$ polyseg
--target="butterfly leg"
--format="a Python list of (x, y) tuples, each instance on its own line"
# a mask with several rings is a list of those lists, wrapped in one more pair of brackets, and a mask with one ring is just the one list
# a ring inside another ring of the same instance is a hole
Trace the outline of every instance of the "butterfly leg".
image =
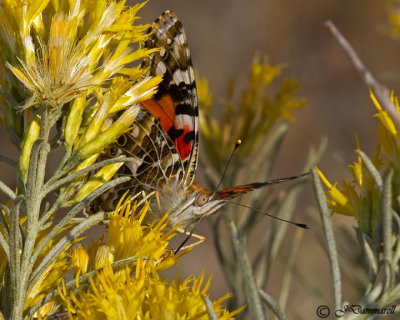
[[(190, 232), (186, 231), (182, 229), (178, 228), (177, 230), (179, 233), (186, 234), (187, 236), (185, 239), (179, 246), (175, 251), (174, 254), (176, 254), (181, 250), (183, 250), (194, 247), (200, 244), (205, 241), (206, 238), (203, 236), (193, 233), (194, 229)], [(187, 242), (192, 236), (197, 239), (198, 239), (198, 241), (192, 244), (184, 246)]]

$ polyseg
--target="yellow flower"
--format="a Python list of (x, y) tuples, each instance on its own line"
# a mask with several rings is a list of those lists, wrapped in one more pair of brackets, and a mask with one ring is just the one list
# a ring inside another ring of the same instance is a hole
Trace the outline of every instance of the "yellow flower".
[[(191, 276), (181, 282), (178, 274), (177, 280), (163, 280), (157, 272), (178, 263), (177, 258), (188, 250), (176, 256), (167, 249), (170, 240), (175, 233), (174, 229), (164, 233), (166, 226), (165, 220), (167, 216), (156, 224), (149, 226), (142, 225), (150, 204), (145, 204), (141, 209), (137, 208), (131, 197), (124, 197), (120, 201), (115, 210), (111, 215), (108, 230), (107, 243), (103, 244), (103, 237), (93, 243), (89, 249), (79, 245), (74, 248), (71, 253), (71, 266), (74, 270), (76, 279), (85, 271), (102, 269), (89, 279), (89, 287), (76, 284), (79, 290), (68, 292), (64, 286), (59, 294), (69, 313), (70, 319), (130, 319), (134, 318), (157, 319), (209, 319), (202, 297), (207, 294), (210, 284), (210, 277), (203, 286), (204, 278), (203, 274), (198, 278)], [(212, 303), (219, 319), (232, 319), (242, 308), (230, 313), (221, 306), (222, 302), (230, 296), (226, 296)], [(111, 264), (127, 257), (137, 257), (130, 264), (113, 270)]]
[[(149, 203), (144, 205), (139, 210), (134, 202), (132, 206), (133, 201), (131, 196), (121, 198), (121, 199), (114, 212), (110, 213), (110, 220), (108, 226), (108, 231), (107, 242), (103, 244), (103, 236), (97, 241), (92, 243), (91, 247), (87, 248), (80, 246), (73, 250), (73, 255), (71, 252), (71, 266), (75, 272), (75, 276), (82, 275), (84, 265), (85, 272), (92, 271), (104, 266), (106, 261), (112, 263), (124, 259), (132, 257), (140, 257), (152, 262), (157, 270), (162, 270), (172, 266), (178, 263), (178, 259), (181, 255), (185, 254), (190, 250), (186, 250), (175, 256), (172, 251), (168, 251), (169, 240), (176, 234), (174, 229), (165, 232), (167, 215), (156, 224), (151, 226), (146, 226), (143, 222), (149, 208)], [(85, 260), (85, 265), (81, 262)]]
[[(379, 118), (382, 124), (389, 132), (392, 136), (397, 137), (397, 130), (392, 119), (390, 117), (386, 110), (383, 110), (373, 93), (371, 89), (370, 92), (370, 97), (378, 111), (378, 113), (374, 116)], [(391, 100), (392, 102), (395, 106), (398, 112), (399, 112), (399, 107), (398, 100), (394, 98), (393, 93), (391, 96)]]
[(82, 274), (87, 272), (89, 263), (89, 255), (87, 251), (81, 244), (78, 244), (72, 248), (70, 255), (71, 262), (71, 266), (74, 268), (75, 274)]
[[(125, 110), (123, 114), (115, 121), (113, 122), (111, 126), (80, 147), (77, 151), (81, 159), (86, 159), (98, 153), (102, 152), (105, 147), (110, 144), (116, 141), (117, 138), (129, 129), (140, 110), (140, 107), (137, 105), (133, 105)], [(91, 130), (90, 128), (87, 130)]]
[[(299, 87), (298, 83), (289, 79), (281, 81), (280, 87), (276, 92), (271, 94), (266, 92), (270, 85), (279, 76), (282, 66), (272, 66), (266, 61), (260, 64), (260, 58), (256, 54), (249, 75), (249, 86), (242, 92), (238, 104), (234, 101), (235, 83), (232, 81), (228, 90), (228, 96), (224, 103), (222, 116), (219, 121), (212, 117), (209, 111), (212, 101), (207, 82), (203, 80), (197, 81), (200, 83), (198, 92), (199, 96), (200, 110), (206, 110), (200, 113), (200, 126), (206, 152), (212, 165), (218, 169), (220, 164), (224, 162), (227, 153), (231, 151), (234, 143), (237, 139), (241, 139), (245, 142), (237, 151), (235, 158), (242, 159), (247, 158), (254, 151), (259, 149), (260, 145), (264, 141), (265, 135), (274, 124), (281, 119), (293, 119), (292, 110), (305, 106), (305, 99), (297, 99), (293, 96)], [(221, 146), (216, 151), (215, 145)]]
[(341, 192), (337, 188), (337, 182), (333, 185), (328, 181), (321, 171), (317, 167), (317, 171), (321, 179), (328, 188), (327, 193), (329, 197), (327, 200), (332, 210), (333, 211), (344, 215), (355, 216), (356, 214), (354, 208), (347, 197)]
[(82, 200), (92, 192), (111, 179), (118, 170), (124, 163), (115, 163), (102, 167), (97, 173), (90, 177), (91, 178), (87, 182), (80, 187), (75, 197), (72, 201), (68, 203), (68, 207), (69, 206)]
[[(148, 25), (133, 26), (133, 22), (137, 19), (136, 13), (145, 3), (139, 4), (129, 8), (125, 7), (124, 2), (110, 1), (93, 2), (89, 0), (75, 1), (69, 1), (63, 0), (59, 2), (39, 1), (27, 2), (22, 10), (16, 10), (16, 6), (22, 6), (13, 0), (7, 0), (1, 6), (4, 20), (0, 27), (5, 35), (2, 42), (6, 45), (5, 51), (9, 53), (6, 63), (8, 67), (19, 80), (31, 93), (31, 97), (21, 108), (27, 108), (42, 102), (47, 102), (53, 107), (58, 107), (81, 95), (88, 89), (101, 86), (109, 79), (119, 73), (128, 74), (132, 73), (125, 66), (148, 55), (153, 51), (144, 49), (133, 50), (130, 45), (143, 42)], [(16, 39), (12, 39), (11, 33), (16, 35)]]
[(19, 161), (19, 168), (23, 177), (24, 182), (26, 182), (29, 164), (30, 157), (33, 144), (39, 136), (40, 132), (40, 116), (36, 115), (32, 120), (26, 133), (26, 136), (23, 142), (21, 155)]
[[(70, 319), (119, 319), (123, 320), (135, 318), (142, 319), (209, 319), (202, 297), (207, 294), (210, 283), (210, 277), (202, 289), (204, 279), (203, 274), (198, 278), (192, 276), (180, 283), (179, 279), (171, 282), (162, 280), (154, 268), (153, 264), (139, 259), (135, 269), (126, 267), (124, 271), (124, 277), (119, 277), (113, 270), (110, 265), (106, 265), (103, 270), (97, 273), (95, 278), (90, 280), (90, 288), (77, 294), (70, 292), (68, 297), (65, 288), (60, 294), (67, 307)], [(230, 296), (226, 296), (213, 302), (213, 307), (219, 319), (232, 319), (242, 308), (230, 313), (221, 306), (222, 302)]]

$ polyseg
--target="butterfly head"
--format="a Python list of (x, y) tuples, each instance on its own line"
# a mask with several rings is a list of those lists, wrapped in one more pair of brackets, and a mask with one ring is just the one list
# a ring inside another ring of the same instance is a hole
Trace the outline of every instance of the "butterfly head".
[(170, 208), (170, 213), (168, 219), (170, 226), (174, 226), (178, 225), (185, 230), (189, 230), (195, 226), (202, 218), (216, 213), (225, 203), (225, 201), (216, 197), (216, 195), (201, 187), (193, 184), (190, 187), (186, 188), (179, 185), (171, 186), (173, 185), (164, 186), (163, 190), (159, 190), (159, 197), (161, 208)]

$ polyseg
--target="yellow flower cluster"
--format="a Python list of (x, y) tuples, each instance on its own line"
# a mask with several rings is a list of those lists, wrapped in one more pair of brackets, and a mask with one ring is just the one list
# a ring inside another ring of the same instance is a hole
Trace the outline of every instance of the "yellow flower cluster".
[(142, 222), (149, 209), (149, 204), (147, 203), (139, 210), (136, 205), (131, 205), (133, 199), (129, 196), (126, 200), (121, 199), (114, 212), (110, 214), (110, 220), (108, 226), (107, 244), (103, 244), (102, 238), (92, 244), (88, 250), (80, 245), (73, 248), (71, 254), (71, 265), (75, 272), (75, 277), (94, 270), (104, 267), (106, 264), (132, 257), (140, 257), (153, 262), (155, 265), (156, 270), (162, 270), (178, 263), (178, 257), (187, 252), (187, 250), (176, 256), (171, 252), (166, 251), (169, 241), (175, 233), (174, 229), (165, 232), (167, 215), (155, 225), (151, 226), (142, 225)]
[[(70, 293), (67, 297), (67, 292), (64, 288), (61, 294), (67, 307), (70, 319), (83, 319), (87, 320), (110, 319), (120, 320), (131, 319), (209, 319), (202, 297), (206, 295), (210, 284), (210, 277), (203, 287), (203, 274), (198, 278), (190, 277), (181, 283), (178, 279), (170, 283), (161, 278), (152, 264), (139, 259), (134, 269), (126, 267), (123, 274), (114, 272), (111, 266), (107, 265), (90, 280), (90, 289), (77, 295)], [(229, 295), (213, 302), (214, 309), (219, 319), (232, 319), (241, 309), (230, 313), (222, 308), (221, 304)]]
[[(235, 89), (235, 82), (231, 82), (221, 118), (218, 122), (211, 114), (212, 96), (208, 88), (208, 83), (204, 80), (198, 81), (198, 89), (200, 108), (200, 126), (206, 152), (211, 163), (214, 167), (218, 168), (219, 164), (224, 161), (227, 153), (231, 150), (236, 139), (240, 139), (246, 142), (237, 152), (237, 156), (243, 159), (259, 148), (267, 131), (281, 118), (293, 119), (292, 111), (305, 105), (305, 99), (296, 99), (294, 95), (300, 84), (288, 79), (283, 80), (279, 89), (273, 95), (266, 92), (270, 85), (281, 74), (282, 66), (272, 66), (266, 61), (260, 64), (260, 59), (257, 54), (253, 61), (249, 77), (249, 87), (241, 93), (239, 107), (235, 107), (234, 95)], [(221, 146), (216, 151), (215, 145)]]
[[(380, 120), (379, 128), (376, 132), (378, 136), (379, 140), (376, 153), (371, 159), (365, 157), (358, 156), (357, 161), (349, 165), (350, 171), (353, 177), (352, 182), (342, 181), (342, 190), (337, 189), (337, 183), (332, 185), (326, 178), (321, 171), (318, 171), (321, 178), (327, 187), (328, 202), (332, 211), (341, 214), (355, 217), (361, 229), (368, 234), (374, 234), (379, 221), (379, 217), (382, 206), (379, 184), (370, 173), (371, 168), (379, 174), (383, 174), (388, 169), (394, 170), (394, 177), (399, 177), (400, 171), (400, 143), (397, 129), (388, 113), (382, 108), (371, 91), (370, 97), (378, 112), (374, 116)], [(392, 93), (391, 100), (400, 116), (400, 106), (397, 98)], [(400, 188), (396, 178), (393, 178), (393, 186), (394, 194), (398, 194)], [(358, 147), (357, 152), (361, 153), (358, 142)]]
[(55, 107), (59, 106), (82, 94), (85, 90), (103, 85), (106, 80), (116, 74), (124, 74), (131, 77), (137, 77), (138, 69), (124, 67), (128, 64), (139, 59), (148, 54), (148, 50), (142, 49), (133, 51), (129, 46), (133, 42), (143, 41), (148, 25), (133, 26), (137, 12), (144, 4), (137, 4), (126, 11), (125, 2), (108, 1), (101, 2), (85, 1), (45, 1), (33, 0), (23, 4), (14, 0), (8, 0), (1, 3), (2, 18), (2, 28), (5, 32), (1, 42), (5, 45), (3, 51), (8, 54), (6, 65), (33, 95), (23, 107), (23, 109), (44, 101)]
[[(19, 163), (21, 175), (26, 183), (32, 144), (39, 138), (41, 117), (38, 111), (27, 110), (30, 107), (36, 107), (44, 103), (55, 111), (50, 117), (58, 117), (57, 109), (65, 113), (64, 132), (66, 152), (76, 154), (82, 162), (75, 172), (93, 164), (106, 146), (113, 142), (131, 126), (135, 117), (139, 111), (138, 103), (151, 98), (161, 80), (160, 76), (149, 78), (145, 77), (146, 70), (141, 69), (139, 65), (131, 66), (134, 62), (148, 56), (156, 49), (146, 49), (143, 45), (149, 25), (132, 25), (139, 18), (135, 15), (144, 3), (127, 8), (124, 1), (92, 1), (88, 0), (76, 1), (28, 1), (22, 4), (14, 0), (7, 0), (0, 3), (0, 11), (3, 17), (0, 23), (0, 44), (2, 48), (0, 59), (0, 69), (6, 71), (1, 73), (0, 86), (8, 92), (18, 92), (18, 95), (11, 97), (0, 90), (3, 110), (0, 114), (1, 121), (13, 132), (20, 135), (22, 152)], [(79, 201), (112, 177), (121, 164), (112, 164), (97, 174), (80, 192), (75, 198), (75, 202)], [(15, 108), (19, 105), (25, 112), (22, 126)], [(21, 90), (21, 82), (27, 90)], [(20, 92), (29, 92), (24, 97)], [(6, 70), (11, 70), (14, 77)]]
[[(163, 280), (157, 272), (177, 264), (179, 256), (189, 251), (187, 250), (176, 256), (167, 250), (169, 241), (175, 233), (175, 229), (164, 233), (166, 216), (154, 226), (141, 225), (149, 208), (147, 203), (139, 211), (135, 205), (131, 207), (132, 198), (128, 197), (124, 202), (120, 202), (115, 211), (111, 214), (106, 245), (101, 238), (87, 249), (81, 245), (75, 246), (71, 252), (71, 266), (74, 270), (78, 293), (69, 292), (64, 286), (60, 294), (68, 310), (71, 319), (208, 319), (202, 296), (206, 295), (210, 282), (210, 278), (201, 290), (203, 283), (203, 274), (200, 278), (190, 277), (182, 282), (178, 279), (174, 281)], [(219, 319), (232, 319), (240, 310), (230, 313), (223, 309), (220, 303), (230, 296), (228, 295), (212, 303)], [(90, 285), (88, 289), (80, 290), (79, 277), (86, 273), (101, 268), (89, 280)], [(112, 267), (113, 263), (130, 257), (137, 257), (129, 264), (133, 267)]]

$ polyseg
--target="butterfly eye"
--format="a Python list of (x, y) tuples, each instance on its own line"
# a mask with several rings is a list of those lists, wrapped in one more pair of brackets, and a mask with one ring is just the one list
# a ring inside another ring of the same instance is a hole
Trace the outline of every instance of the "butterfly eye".
[(209, 199), (209, 195), (207, 194), (202, 193), (197, 196), (195, 202), (196, 200), (196, 205), (200, 207), (201, 207), (207, 203)]
[(125, 146), (127, 142), (127, 138), (125, 134), (121, 135), (117, 140), (117, 144), (120, 146)]
[(116, 156), (118, 152), (118, 148), (115, 146), (111, 146), (108, 151), (108, 155), (111, 157), (115, 157)]

